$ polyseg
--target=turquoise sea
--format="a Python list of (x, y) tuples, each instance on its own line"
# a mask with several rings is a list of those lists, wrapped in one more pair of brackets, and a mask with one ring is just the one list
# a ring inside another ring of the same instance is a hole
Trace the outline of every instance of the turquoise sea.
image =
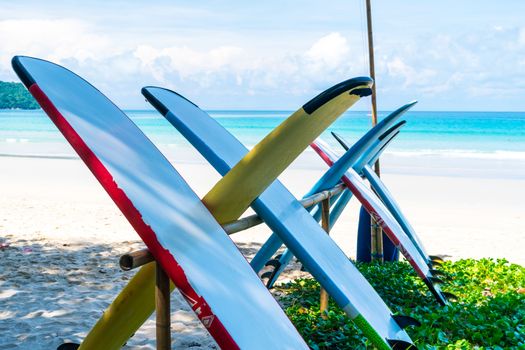
[[(449, 157), (525, 160), (525, 112), (426, 112), (416, 111), (405, 114), (406, 124), (398, 138), (389, 148), (387, 153), (402, 155), (435, 155)], [(53, 124), (41, 110), (32, 111), (4, 110), (0, 112), (0, 155), (13, 155), (53, 157), (71, 157), (75, 155)], [(250, 148), (254, 145), (289, 115), (292, 111), (209, 111), (211, 115)], [(149, 110), (139, 111), (133, 110), (126, 112), (140, 128), (162, 149), (170, 149), (173, 154), (190, 147), (180, 134), (155, 111)], [(350, 141), (355, 141), (371, 127), (370, 115), (366, 112), (352, 111), (345, 114), (329, 129), (339, 133)], [(335, 144), (330, 135), (326, 132), (322, 137), (329, 142)], [(389, 112), (380, 112), (379, 117), (385, 116)]]

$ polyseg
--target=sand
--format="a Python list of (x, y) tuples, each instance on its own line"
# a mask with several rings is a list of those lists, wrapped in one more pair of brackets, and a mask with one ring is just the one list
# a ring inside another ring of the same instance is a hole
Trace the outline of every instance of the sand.
[[(138, 249), (143, 246), (136, 234), (80, 160), (0, 157), (0, 327), (0, 349), (26, 348), (35, 349), (52, 349), (64, 341), (80, 341), (132, 274), (118, 269), (118, 258), (122, 253)], [(388, 155), (383, 160), (383, 178), (431, 254), (446, 255), (449, 259), (490, 257), (506, 259), (525, 266), (523, 253), (525, 245), (525, 161), (492, 161), (484, 159), (466, 160), (441, 157), (421, 157), (410, 159)], [(178, 294), (174, 292), (172, 306), (173, 348), (210, 349), (216, 345)], [(308, 151), (280, 179), (300, 198), (327, 168)], [(176, 162), (176, 167), (201, 197), (220, 178), (202, 159), (191, 154), (184, 157), (184, 162)], [(358, 207), (354, 199), (330, 234), (350, 257), (354, 257)], [(247, 255), (253, 254), (270, 233), (264, 225), (231, 236)], [(154, 321), (150, 319), (127, 344), (126, 348), (141, 349), (155, 349)]]

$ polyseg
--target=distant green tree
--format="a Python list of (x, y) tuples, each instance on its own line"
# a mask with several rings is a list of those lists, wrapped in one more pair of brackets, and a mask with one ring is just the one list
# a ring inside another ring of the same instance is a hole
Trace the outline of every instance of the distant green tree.
[(0, 81), (0, 109), (36, 109), (40, 108), (38, 104), (28, 91), (25, 88), (21, 83), (10, 82), (6, 82)]

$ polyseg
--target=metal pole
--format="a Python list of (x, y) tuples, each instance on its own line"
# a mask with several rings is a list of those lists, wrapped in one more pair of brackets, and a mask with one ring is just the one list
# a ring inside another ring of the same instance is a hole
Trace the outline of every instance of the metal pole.
[[(372, 103), (372, 124), (374, 127), (377, 123), (377, 111), (376, 88), (375, 65), (374, 52), (372, 23), (371, 0), (366, 0), (366, 7), (368, 39), (369, 62), (370, 70), (370, 75), (374, 82), (372, 89), (371, 101)], [(382, 231), (380, 227), (371, 216), (371, 256), (372, 260), (377, 260), (382, 261), (383, 259)], [(377, 160), (374, 166), (375, 171), (378, 176), (380, 176), (380, 167), (379, 160)]]
[[(321, 202), (321, 206), (322, 212), (321, 221), (322, 227), (328, 235), (330, 231), (330, 197)], [(326, 312), (328, 308), (329, 297), (327, 292), (321, 286), (320, 297), (320, 306), (321, 318), (326, 319), (327, 317)]]
[(159, 263), (156, 263), (156, 285), (155, 290), (156, 312), (156, 332), (157, 350), (170, 350), (171, 348), (170, 310), (170, 280), (166, 273), (162, 268)]

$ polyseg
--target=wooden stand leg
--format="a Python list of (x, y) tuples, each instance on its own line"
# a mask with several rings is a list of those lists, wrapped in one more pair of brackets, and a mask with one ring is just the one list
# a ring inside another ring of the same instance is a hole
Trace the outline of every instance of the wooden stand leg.
[[(321, 202), (322, 216), (322, 227), (328, 235), (330, 231), (330, 215), (329, 211), (330, 207), (330, 197)], [(327, 292), (321, 287), (320, 298), (320, 304), (321, 318), (326, 319), (327, 317), (326, 312), (328, 309), (328, 305), (329, 297)]]
[(376, 261), (383, 262), (383, 249), (382, 230), (380, 226), (371, 215), (371, 260)]
[(156, 310), (156, 330), (157, 350), (167, 350), (171, 349), (171, 340), (170, 317), (170, 281), (166, 273), (157, 262), (156, 265), (156, 286), (155, 290)]

